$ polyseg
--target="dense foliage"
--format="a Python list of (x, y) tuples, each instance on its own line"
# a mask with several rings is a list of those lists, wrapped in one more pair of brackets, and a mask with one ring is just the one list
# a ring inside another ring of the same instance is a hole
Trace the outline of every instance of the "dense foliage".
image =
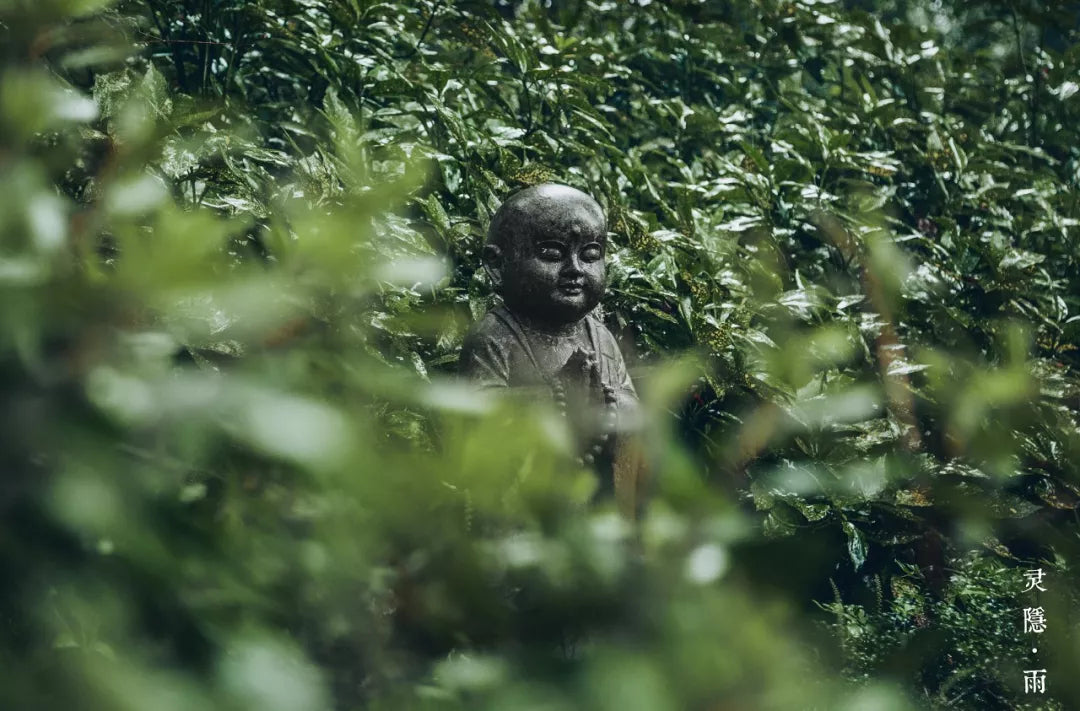
[[(6, 0), (0, 4), (0, 388), (0, 570), (0, 707), (21, 709), (696, 708), (1080, 708), (1077, 557), (1080, 552), (1080, 274), (1074, 240), (1080, 223), (1080, 4), (1029, 0), (524, 1), (208, 0)], [(609, 502), (590, 502), (594, 476), (569, 464), (566, 435), (542, 404), (527, 412), (473, 392), (451, 378), (464, 332), (494, 302), (478, 254), (491, 212), (512, 189), (553, 179), (593, 193), (607, 210), (612, 243), (604, 318), (622, 342), (645, 404), (654, 493), (639, 522), (624, 521)], [(1021, 609), (1037, 605), (1046, 611), (1045, 633), (1023, 632)], [(1047, 669), (1047, 694), (1024, 694), (1023, 669)], [(1025, 591), (1024, 570), (1043, 568), (1047, 592)]]

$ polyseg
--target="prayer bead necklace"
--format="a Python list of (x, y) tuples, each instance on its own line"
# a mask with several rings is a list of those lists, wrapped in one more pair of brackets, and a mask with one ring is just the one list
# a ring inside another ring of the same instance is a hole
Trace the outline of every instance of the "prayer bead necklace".
[[(605, 407), (603, 426), (604, 431), (583, 456), (578, 458), (578, 464), (583, 465), (592, 465), (603, 450), (611, 441), (617, 420), (617, 400), (614, 386), (603, 384), (602, 387), (604, 395)], [(551, 387), (554, 401), (564, 419), (568, 418), (565, 385), (557, 380), (551, 383)]]

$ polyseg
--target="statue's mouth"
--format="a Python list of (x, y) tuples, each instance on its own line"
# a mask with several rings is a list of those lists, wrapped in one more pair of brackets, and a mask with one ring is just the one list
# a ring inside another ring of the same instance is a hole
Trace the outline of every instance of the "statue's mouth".
[(562, 295), (573, 296), (581, 295), (584, 291), (584, 283), (569, 282), (567, 283), (562, 283), (558, 285), (558, 290)]

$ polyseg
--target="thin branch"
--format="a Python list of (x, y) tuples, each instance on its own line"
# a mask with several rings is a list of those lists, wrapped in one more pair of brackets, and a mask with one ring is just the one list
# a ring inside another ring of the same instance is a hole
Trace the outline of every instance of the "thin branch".
[(433, 7), (422, 32), (416, 44), (410, 52), (402, 55), (392, 55), (396, 59), (410, 59), (415, 56), (418, 52), (432, 26), (434, 20), (439, 11), (441, 10), (445, 0), (439, 0)]
[(1018, 16), (1016, 11), (1015, 4), (1010, 4), (1010, 10), (1017, 48), (1021, 66), (1025, 76), (1029, 73), (1028, 70), (1026, 60), (1024, 55), (1022, 39), (1019, 24)]
[(185, 40), (170, 40), (157, 38), (141, 32), (140, 36), (144, 38), (146, 44), (194, 44), (198, 45), (205, 44), (231, 47), (230, 43), (226, 43), (215, 41)]
[[(169, 54), (173, 61), (177, 74), (177, 80), (181, 90), (186, 93), (187, 89), (186, 73), (185, 73), (182, 60), (175, 51), (170, 49)], [(156, 26), (157, 27), (164, 43), (172, 43), (167, 26), (162, 20), (154, 9), (152, 1), (151, 3), (147, 3), (147, 7)]]

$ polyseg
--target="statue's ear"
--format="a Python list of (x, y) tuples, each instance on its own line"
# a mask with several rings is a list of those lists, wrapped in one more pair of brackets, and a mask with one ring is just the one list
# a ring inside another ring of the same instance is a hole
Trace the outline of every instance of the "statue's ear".
[(497, 245), (491, 244), (486, 244), (483, 249), (482, 256), (483, 264), (493, 284), (497, 290), (502, 287), (504, 267), (504, 256), (502, 251)]

